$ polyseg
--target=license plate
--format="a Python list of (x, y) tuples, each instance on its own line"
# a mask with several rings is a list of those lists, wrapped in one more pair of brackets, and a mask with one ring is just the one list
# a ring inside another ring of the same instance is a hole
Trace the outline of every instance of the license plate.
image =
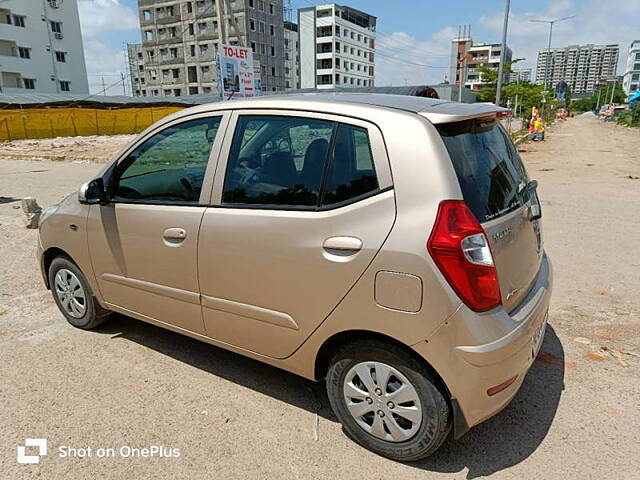
[(538, 329), (534, 334), (533, 339), (533, 357), (536, 358), (543, 342), (544, 336), (546, 329), (547, 321), (548, 317), (548, 313), (546, 313), (544, 319), (542, 323)]

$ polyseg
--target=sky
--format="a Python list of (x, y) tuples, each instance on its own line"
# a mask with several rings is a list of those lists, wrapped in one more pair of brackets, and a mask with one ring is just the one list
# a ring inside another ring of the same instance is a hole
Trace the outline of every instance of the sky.
[[(377, 16), (376, 70), (375, 84), (379, 86), (436, 83), (443, 81), (448, 71), (451, 40), (457, 36), (459, 24), (471, 24), (471, 33), (475, 42), (500, 43), (505, 0), (395, 0), (344, 0), (339, 2)], [(540, 0), (534, 1), (512, 0), (507, 43), (513, 52), (513, 58), (523, 58), (518, 67), (535, 69), (537, 52), (547, 47), (548, 25), (529, 22), (533, 19), (554, 19), (576, 14), (575, 18), (555, 25), (552, 46), (559, 47), (574, 44), (620, 44), (618, 73), (622, 75), (626, 61), (626, 52), (632, 40), (640, 38), (640, 0)], [(102, 91), (102, 78), (109, 88), (107, 94), (123, 94), (120, 72), (127, 73), (126, 59), (124, 45), (141, 41), (137, 13), (137, 0), (78, 0), (86, 60), (91, 92)], [(294, 9), (325, 3), (308, 0), (291, 0)]]

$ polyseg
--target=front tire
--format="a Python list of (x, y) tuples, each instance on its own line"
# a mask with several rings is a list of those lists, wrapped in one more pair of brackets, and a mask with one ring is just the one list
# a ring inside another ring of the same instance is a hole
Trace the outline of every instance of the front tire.
[(48, 270), (49, 284), (56, 304), (69, 323), (75, 327), (88, 330), (95, 328), (105, 320), (109, 313), (98, 304), (85, 277), (78, 267), (66, 256), (58, 256), (52, 262)]
[(353, 439), (369, 450), (391, 459), (404, 462), (416, 461), (425, 458), (435, 452), (443, 443), (451, 430), (450, 407), (429, 371), (420, 361), (398, 346), (376, 340), (366, 340), (345, 345), (334, 356), (328, 371), (326, 380), (328, 396), (334, 412), (341, 422), (346, 433)]

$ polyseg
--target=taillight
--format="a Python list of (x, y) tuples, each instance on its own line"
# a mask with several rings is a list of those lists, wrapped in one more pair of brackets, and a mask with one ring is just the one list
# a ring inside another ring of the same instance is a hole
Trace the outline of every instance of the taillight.
[(442, 201), (439, 206), (436, 222), (427, 244), (427, 249), (438, 267), (450, 285), (466, 305), (474, 311), (486, 311), (501, 305), (501, 297), (497, 274), (492, 255), (485, 232), (473, 214), (463, 201), (455, 200)]

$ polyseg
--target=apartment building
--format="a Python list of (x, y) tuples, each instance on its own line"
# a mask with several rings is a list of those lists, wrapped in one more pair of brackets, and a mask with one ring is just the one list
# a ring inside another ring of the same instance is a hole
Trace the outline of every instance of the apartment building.
[(284, 37), (285, 59), (285, 89), (288, 90), (300, 89), (299, 45), (298, 32), (298, 25), (292, 22), (286, 21), (284, 23)]
[[(472, 90), (478, 90), (488, 82), (477, 67), (484, 66), (494, 70), (498, 70), (501, 60), (502, 44), (489, 44), (482, 42), (474, 42), (470, 36), (455, 38), (452, 42), (450, 61), (450, 67), (449, 78), (453, 80), (452, 83), (458, 86), (462, 85)], [(506, 64), (512, 61), (512, 50), (507, 46), (505, 60)]]
[(328, 4), (298, 9), (298, 20), (300, 51), (300, 88), (370, 87), (374, 86), (375, 64), (375, 43), (376, 17), (352, 8), (335, 4)]
[(261, 88), (265, 91), (285, 90), (285, 56), (282, 0), (138, 0), (142, 41), (144, 77), (140, 79), (140, 96), (173, 96), (218, 93), (218, 77), (216, 64), (217, 52), (221, 43), (244, 45), (253, 49), (254, 58), (260, 65)]
[(517, 82), (531, 82), (533, 77), (531, 68), (526, 68), (524, 69), (513, 69), (511, 73), (507, 75), (508, 83)]
[(616, 75), (619, 52), (619, 45), (591, 45), (573, 45), (565, 47), (540, 51), (538, 54), (536, 74), (536, 83), (541, 85), (545, 84), (553, 88), (561, 81), (566, 82), (573, 93), (592, 93), (597, 89), (597, 85), (608, 80)]
[(142, 96), (142, 92), (144, 91), (146, 97), (146, 84), (144, 68), (144, 61), (142, 44), (127, 44), (128, 65), (129, 71), (129, 76), (131, 87), (132, 96)]
[(629, 47), (626, 66), (623, 81), (623, 89), (627, 95), (632, 95), (640, 90), (640, 40), (634, 40)]
[(63, 93), (88, 94), (89, 90), (78, 11), (77, 0), (2, 0), (0, 4), (0, 91), (4, 94), (36, 93)]

